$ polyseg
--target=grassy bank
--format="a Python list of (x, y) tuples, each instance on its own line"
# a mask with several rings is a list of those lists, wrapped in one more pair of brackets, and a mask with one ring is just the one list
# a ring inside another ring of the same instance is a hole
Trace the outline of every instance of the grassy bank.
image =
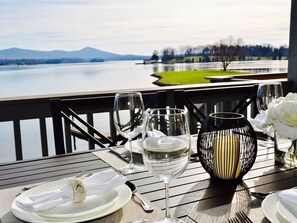
[(210, 83), (210, 81), (205, 79), (206, 76), (230, 76), (243, 74), (247, 74), (249, 72), (229, 71), (225, 71), (207, 70), (200, 70), (196, 71), (183, 71), (163, 72), (157, 73), (152, 76), (154, 76), (160, 79), (155, 82), (155, 84), (160, 85), (176, 85), (195, 84), (206, 83)]

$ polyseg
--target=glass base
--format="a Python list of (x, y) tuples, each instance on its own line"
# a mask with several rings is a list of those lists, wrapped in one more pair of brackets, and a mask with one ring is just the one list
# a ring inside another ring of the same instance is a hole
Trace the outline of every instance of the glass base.
[(180, 219), (176, 218), (164, 218), (166, 219), (156, 220), (158, 221), (153, 221), (153, 223), (183, 223), (185, 222)]
[(138, 172), (145, 171), (146, 169), (144, 167), (138, 166), (132, 163), (133, 164), (129, 164), (120, 168), (119, 171), (123, 174), (128, 174)]

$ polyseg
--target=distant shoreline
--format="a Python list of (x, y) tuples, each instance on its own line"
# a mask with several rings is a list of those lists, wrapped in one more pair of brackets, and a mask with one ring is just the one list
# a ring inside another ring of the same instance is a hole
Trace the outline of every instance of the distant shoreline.
[(55, 59), (0, 59), (0, 66), (18, 65), (22, 66), (23, 65), (30, 65), (49, 64), (58, 64), (77, 63), (96, 62), (104, 62), (104, 60), (103, 59), (93, 58), (95, 59), (86, 60), (79, 58), (59, 58)]

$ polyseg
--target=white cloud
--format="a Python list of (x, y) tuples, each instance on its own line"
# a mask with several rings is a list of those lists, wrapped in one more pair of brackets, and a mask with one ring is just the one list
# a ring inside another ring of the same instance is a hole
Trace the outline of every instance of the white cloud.
[(248, 0), (244, 1), (228, 0), (189, 0), (185, 1), (177, 0), (152, 0), (148, 1), (130, 0), (44, 0), (0, 0), (0, 25), (1, 29), (0, 36), (0, 49), (12, 47), (18, 47), (45, 50), (57, 49), (72, 50), (89, 46), (108, 51), (119, 53), (151, 54), (154, 49), (159, 50), (167, 46), (171, 46), (177, 48), (181, 45), (191, 45), (210, 44), (229, 35), (242, 38), (248, 44), (261, 43), (270, 43), (274, 45), (287, 44), (289, 32), (290, 0)]

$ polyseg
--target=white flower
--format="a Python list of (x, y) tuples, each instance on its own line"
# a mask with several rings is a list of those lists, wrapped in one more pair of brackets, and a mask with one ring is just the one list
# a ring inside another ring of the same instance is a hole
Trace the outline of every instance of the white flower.
[(267, 129), (273, 125), (278, 135), (282, 137), (288, 138), (292, 140), (296, 140), (297, 138), (297, 94), (295, 93), (289, 93), (286, 97), (282, 97), (275, 99), (269, 104), (268, 109), (266, 112), (266, 115), (262, 122), (261, 121), (261, 125), (268, 133)]

